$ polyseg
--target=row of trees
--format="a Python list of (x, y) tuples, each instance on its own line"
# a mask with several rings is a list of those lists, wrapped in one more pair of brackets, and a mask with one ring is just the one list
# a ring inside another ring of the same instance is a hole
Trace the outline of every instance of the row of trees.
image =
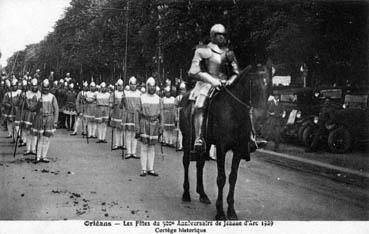
[(195, 45), (200, 42), (207, 43), (210, 27), (215, 23), (223, 23), (228, 30), (229, 44), (235, 51), (241, 66), (266, 62), (267, 58), (272, 58), (277, 74), (284, 75), (290, 74), (294, 79), (301, 76), (300, 67), (304, 62), (309, 69), (308, 78), (312, 86), (318, 83), (343, 83), (347, 80), (354, 82), (368, 81), (368, 6), (367, 2), (291, 1), (251, 1), (229, 0), (219, 1), (171, 0), (72, 0), (63, 17), (56, 22), (53, 32), (49, 33), (40, 43), (29, 45), (23, 50), (15, 53), (8, 61), (7, 71), (20, 73), (40, 68), (45, 75), (52, 70), (61, 76), (70, 71), (78, 81), (94, 79), (111, 81), (116, 78), (134, 75), (142, 79), (153, 74), (163, 78), (185, 77), (189, 67)]

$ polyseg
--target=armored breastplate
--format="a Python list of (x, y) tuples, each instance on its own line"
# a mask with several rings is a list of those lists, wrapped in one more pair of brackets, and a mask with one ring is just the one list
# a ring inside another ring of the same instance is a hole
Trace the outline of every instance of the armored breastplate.
[(222, 79), (226, 78), (222, 68), (223, 65), (226, 61), (225, 51), (222, 50), (217, 46), (213, 44), (209, 43), (209, 45), (208, 45), (211, 50), (211, 54), (212, 54), (209, 58), (204, 60), (205, 65), (205, 69), (209, 74), (213, 75)]

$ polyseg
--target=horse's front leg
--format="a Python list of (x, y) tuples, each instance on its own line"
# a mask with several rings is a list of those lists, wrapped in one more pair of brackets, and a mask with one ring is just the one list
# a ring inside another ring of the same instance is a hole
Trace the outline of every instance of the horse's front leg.
[(211, 204), (211, 203), (207, 195), (204, 190), (203, 181), (203, 171), (205, 163), (205, 155), (200, 155), (200, 156), (196, 164), (197, 174), (197, 188), (196, 190), (197, 192), (200, 196), (200, 202), (207, 204)]
[(237, 220), (238, 218), (236, 212), (234, 208), (234, 195), (235, 187), (237, 179), (238, 174), (238, 170), (241, 158), (241, 155), (236, 153), (234, 153), (232, 161), (231, 172), (229, 176), (229, 192), (227, 198), (228, 207), (227, 214), (227, 218), (231, 220)]
[(184, 180), (183, 187), (184, 191), (182, 197), (182, 201), (188, 202), (192, 201), (191, 200), (189, 189), (190, 187), (189, 182), (188, 173), (190, 162), (190, 154), (189, 150), (185, 149), (184, 151), (183, 158), (182, 163), (183, 161), (184, 175)]
[(226, 181), (225, 166), (225, 149), (219, 145), (216, 145), (217, 149), (217, 177), (218, 195), (217, 199), (216, 204), (217, 213), (215, 217), (216, 220), (226, 220), (226, 217), (223, 208), (223, 189)]

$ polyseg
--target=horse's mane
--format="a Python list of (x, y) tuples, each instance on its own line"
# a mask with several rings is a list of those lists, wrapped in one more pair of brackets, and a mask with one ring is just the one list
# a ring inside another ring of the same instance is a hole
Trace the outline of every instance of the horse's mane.
[(240, 84), (240, 82), (245, 83), (251, 80), (255, 80), (259, 78), (258, 77), (257, 71), (252, 65), (248, 65), (248, 66), (241, 70), (240, 74), (239, 75), (233, 83), (229, 87), (231, 88)]
[(254, 67), (250, 65), (249, 65), (241, 71), (240, 74), (232, 84), (233, 85), (227, 86), (231, 89), (232, 89), (238, 86), (238, 87), (242, 87), (243, 92), (248, 92), (249, 94), (249, 100), (248, 100), (253, 107), (255, 107), (259, 106), (262, 101), (264, 94), (263, 87), (262, 87), (264, 83), (263, 78), (264, 78), (262, 74), (258, 71), (257, 67)]

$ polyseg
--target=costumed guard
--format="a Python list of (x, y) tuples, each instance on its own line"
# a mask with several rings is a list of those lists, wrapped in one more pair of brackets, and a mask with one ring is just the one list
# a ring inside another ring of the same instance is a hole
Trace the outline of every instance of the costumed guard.
[(96, 131), (97, 125), (95, 120), (96, 110), (96, 96), (97, 94), (96, 89), (97, 91), (96, 86), (94, 82), (91, 82), (90, 85), (90, 92), (89, 90), (86, 94), (86, 98), (85, 98), (87, 105), (85, 117), (87, 124), (88, 132), (87, 130), (88, 138), (97, 138), (96, 135)]
[(163, 117), (163, 123), (164, 127), (163, 136), (162, 140), (165, 145), (174, 146), (175, 138), (175, 131), (176, 111), (176, 98), (172, 96), (171, 95), (171, 90), (170, 86), (166, 86), (164, 90), (164, 95), (166, 95), (162, 98), (163, 102), (163, 111), (162, 109)]
[(122, 121), (123, 111), (123, 107), (121, 104), (124, 97), (124, 90), (123, 81), (124, 80), (120, 79), (117, 82), (117, 90), (113, 91), (112, 95), (110, 96), (111, 110), (111, 119), (110, 124), (112, 128), (114, 140), (112, 150), (122, 149), (123, 145), (123, 130)]
[(70, 135), (75, 136), (73, 135), (77, 135), (78, 130), (82, 123), (82, 135), (85, 135), (86, 125), (85, 116), (87, 109), (86, 98), (86, 94), (88, 91), (88, 83), (84, 81), (82, 89), (78, 94), (76, 100), (76, 106), (77, 118), (74, 125), (74, 131)]
[(66, 117), (65, 121), (65, 125), (68, 131), (73, 131), (74, 121), (75, 123), (75, 118), (77, 114), (76, 109), (76, 103), (75, 105), (76, 99), (76, 94), (74, 90), (74, 84), (72, 83), (70, 83), (66, 92), (66, 104), (65, 104), (63, 112)]
[(27, 142), (25, 155), (32, 155), (30, 154), (36, 155), (36, 150), (37, 138), (34, 134), (33, 136), (31, 129), (32, 129), (32, 124), (35, 118), (36, 114), (36, 108), (37, 104), (41, 97), (41, 93), (38, 89), (38, 82), (35, 78), (31, 80), (31, 86), (29, 91), (27, 91), (26, 96), (26, 104), (25, 109), (24, 107), (26, 117), (25, 124), (25, 129), (22, 131), (26, 132), (26, 142)]
[(4, 111), (4, 116), (6, 123), (8, 134), (7, 138), (13, 138), (13, 143), (14, 141), (14, 124), (16, 112), (16, 107), (15, 103), (17, 103), (19, 96), (18, 88), (17, 87), (17, 81), (18, 80), (14, 79), (12, 81), (6, 80), (6, 87), (7, 85), (9, 91), (5, 94), (3, 101)]
[(60, 109), (58, 110), (60, 111), (59, 116), (59, 128), (67, 128), (66, 123), (66, 116), (63, 111), (67, 101), (67, 94), (66, 96), (67, 90), (67, 82), (64, 82), (64, 80), (62, 78), (59, 82), (59, 87), (57, 91), (56, 92), (56, 98), (57, 98)]
[(155, 94), (156, 90), (154, 78), (150, 77), (146, 83), (147, 88), (147, 93), (141, 95), (140, 112), (140, 141), (142, 142), (141, 147), (141, 162), (142, 170), (139, 176), (145, 176), (148, 174), (154, 176), (159, 176), (154, 170), (155, 145), (158, 141), (159, 135), (162, 131), (163, 127), (162, 122), (162, 101), (160, 97)]
[(36, 115), (32, 125), (32, 133), (38, 137), (37, 148), (37, 152), (36, 159), (35, 163), (43, 162), (48, 163), (47, 154), (49, 148), (50, 142), (50, 138), (54, 135), (58, 121), (59, 107), (55, 96), (50, 93), (50, 84), (48, 79), (46, 79), (42, 82), (41, 95), (40, 99), (36, 107)]
[(16, 135), (15, 138), (20, 137), (20, 142), (18, 146), (21, 147), (26, 145), (26, 133), (24, 130), (26, 117), (24, 109), (26, 102), (27, 82), (26, 80), (23, 80), (18, 83), (20, 88), (18, 91), (19, 93), (19, 97), (17, 103), (15, 103), (16, 107), (16, 114), (14, 123), (15, 127), (15, 131)]
[(137, 141), (136, 136), (139, 132), (139, 118), (138, 114), (140, 109), (141, 93), (137, 88), (137, 80), (134, 76), (129, 79), (129, 90), (125, 90), (124, 107), (124, 112), (122, 122), (124, 132), (127, 151), (125, 158), (129, 158), (131, 157), (136, 158), (140, 158), (136, 155)]
[(107, 143), (106, 139), (107, 125), (109, 118), (109, 107), (110, 93), (109, 93), (107, 88), (105, 82), (101, 82), (101, 91), (97, 93), (96, 98), (96, 113), (95, 120), (97, 124), (98, 137), (98, 141), (95, 143)]

